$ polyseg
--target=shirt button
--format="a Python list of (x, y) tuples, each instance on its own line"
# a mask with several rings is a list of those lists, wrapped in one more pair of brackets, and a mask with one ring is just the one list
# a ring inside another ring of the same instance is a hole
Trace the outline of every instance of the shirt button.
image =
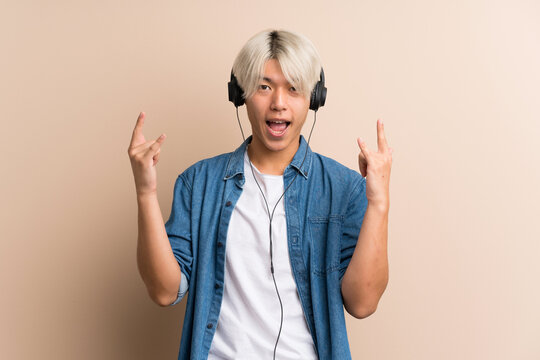
[(215, 289), (221, 288), (220, 287), (220, 286), (217, 282), (215, 285)]
[(210, 329), (214, 326), (213, 325), (212, 323), (208, 323), (207, 326), (208, 329)]
[(222, 242), (218, 242), (217, 245), (218, 247), (222, 247), (223, 245), (223, 243)]
[(233, 203), (231, 201), (227, 201), (225, 205), (228, 206), (229, 206)]

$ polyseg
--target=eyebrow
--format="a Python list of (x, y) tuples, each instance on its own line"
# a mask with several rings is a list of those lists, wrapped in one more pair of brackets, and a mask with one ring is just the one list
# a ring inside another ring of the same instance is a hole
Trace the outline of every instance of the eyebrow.
[(264, 78), (263, 76), (263, 80), (269, 83), (273, 84), (275, 82), (270, 78), (265, 76)]

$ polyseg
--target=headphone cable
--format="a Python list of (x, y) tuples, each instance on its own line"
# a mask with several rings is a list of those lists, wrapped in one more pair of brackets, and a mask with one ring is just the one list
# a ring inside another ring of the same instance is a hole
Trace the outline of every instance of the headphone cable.
[[(298, 171), (291, 182), (277, 201), (275, 205), (271, 215), (270, 214), (269, 207), (264, 194), (256, 178), (254, 173), (253, 166), (250, 159), (249, 161), (253, 177), (263, 197), (269, 217), (270, 224), (269, 226), (270, 248), (270, 268), (273, 280), (278, 298), (280, 303), (281, 315), (280, 327), (276, 341), (273, 354), (273, 359), (275, 360), (276, 351), (280, 336), (282, 328), (283, 322), (283, 306), (282, 302), (274, 275), (272, 243), (272, 222), (274, 213), (277, 206), (279, 202), (295, 180), (301, 170), (306, 157), (309, 146), (310, 139), (316, 122), (317, 111), (315, 109), (314, 114), (314, 120), (308, 139), (305, 152), (304, 157)], [(237, 118), (240, 128), (244, 142), (246, 141), (242, 127), (239, 119), (238, 110), (238, 106), (236, 106), (236, 112)], [(245, 150), (247, 153), (247, 148), (249, 145), (248, 143)]]

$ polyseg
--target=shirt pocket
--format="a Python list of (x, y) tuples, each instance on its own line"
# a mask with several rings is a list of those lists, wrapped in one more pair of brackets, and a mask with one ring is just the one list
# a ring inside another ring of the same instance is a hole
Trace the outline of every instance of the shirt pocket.
[(331, 215), (327, 216), (308, 216), (308, 225), (311, 248), (311, 271), (316, 275), (321, 276), (325, 276), (329, 273), (339, 270), (341, 246), (341, 234), (343, 219), (343, 215)]

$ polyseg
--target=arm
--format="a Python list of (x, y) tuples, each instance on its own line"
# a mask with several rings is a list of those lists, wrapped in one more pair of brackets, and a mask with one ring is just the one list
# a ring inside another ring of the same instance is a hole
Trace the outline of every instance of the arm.
[(376, 309), (379, 301), (388, 283), (388, 268), (387, 247), (388, 211), (387, 207), (368, 204), (365, 214), (355, 250), (342, 280), (341, 288), (345, 309), (353, 316), (357, 318), (364, 318), (372, 314)]
[(389, 184), (393, 150), (388, 145), (384, 132), (384, 124), (379, 118), (377, 124), (377, 137), (378, 151), (374, 152), (367, 148), (365, 142), (358, 138), (358, 145), (360, 146), (359, 163), (360, 172), (365, 179), (365, 193), (362, 201), (354, 200), (361, 205), (367, 200), (367, 207), (361, 224), (361, 228), (353, 255), (342, 279), (341, 290), (345, 307), (350, 314), (357, 318), (364, 318), (372, 314), (376, 309), (379, 301), (388, 283), (388, 266), (387, 249), (389, 198)]
[(152, 300), (161, 306), (166, 306), (172, 303), (177, 297), (181, 281), (181, 272), (176, 259), (173, 254), (166, 231), (156, 193), (149, 195), (137, 195), (138, 209), (138, 229), (137, 262), (140, 274), (147, 288), (149, 294)]
[(137, 262), (139, 271), (152, 300), (162, 306), (169, 304), (174, 300), (173, 290), (179, 288), (178, 297), (173, 304), (177, 303), (186, 290), (188, 281), (180, 280), (185, 278), (184, 273), (181, 274), (170, 244), (157, 199), (157, 184), (156, 165), (159, 160), (161, 145), (165, 138), (164, 134), (154, 141), (146, 141), (142, 130), (146, 113), (140, 112), (132, 136), (128, 151), (133, 172), (137, 196), (138, 210), (138, 229)]

